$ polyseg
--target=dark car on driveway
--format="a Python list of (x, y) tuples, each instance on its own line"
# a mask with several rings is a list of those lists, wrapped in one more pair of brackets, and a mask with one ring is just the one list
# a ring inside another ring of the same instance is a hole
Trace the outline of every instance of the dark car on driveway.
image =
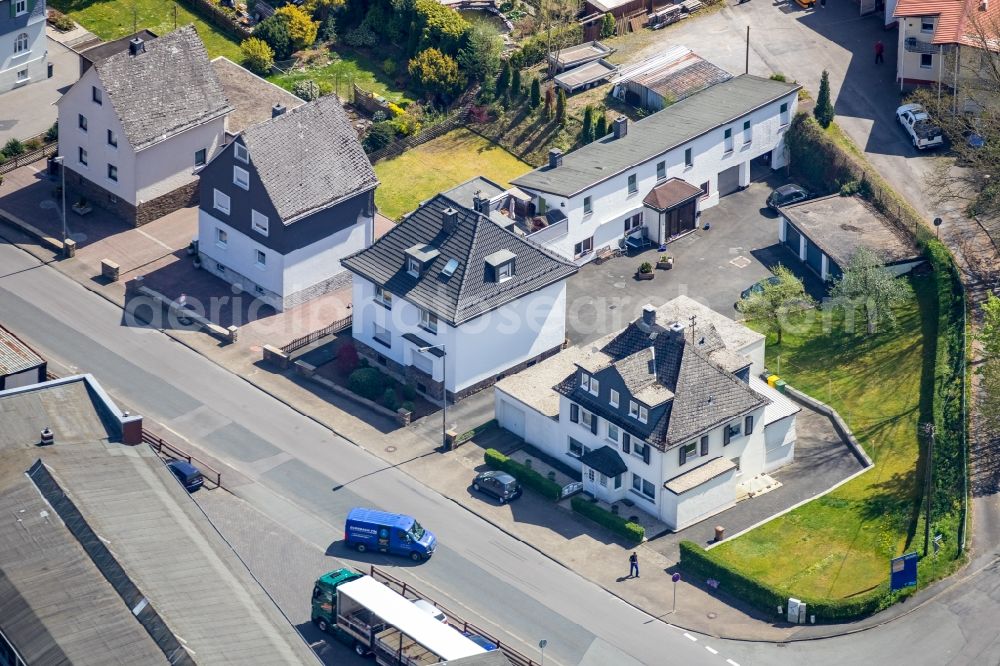
[(172, 460), (167, 463), (167, 466), (189, 493), (202, 487), (204, 481), (202, 474), (199, 469), (187, 461), (181, 460)]
[(760, 280), (742, 291), (739, 298), (742, 300), (747, 298), (754, 294), (762, 293), (766, 285), (774, 285), (780, 282), (779, 278), (776, 276), (771, 276)]
[(504, 472), (492, 471), (487, 471), (479, 474), (474, 478), (473, 486), (474, 490), (496, 497), (502, 504), (517, 498), (522, 494), (522, 488), (514, 477)]
[(778, 207), (789, 205), (808, 199), (810, 195), (808, 191), (796, 184), (786, 184), (775, 189), (767, 199), (767, 206), (776, 212)]

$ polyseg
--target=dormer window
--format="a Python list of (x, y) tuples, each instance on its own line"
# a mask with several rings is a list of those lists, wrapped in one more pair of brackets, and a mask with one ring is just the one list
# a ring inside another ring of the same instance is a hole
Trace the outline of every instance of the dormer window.
[(599, 395), (599, 382), (597, 378), (585, 372), (581, 372), (581, 388), (595, 396)]
[(648, 410), (645, 406), (638, 404), (635, 400), (630, 400), (629, 405), (629, 413), (631, 417), (636, 419), (644, 424), (648, 422)]
[(239, 143), (234, 143), (234, 158), (244, 163), (248, 163), (249, 159), (248, 150), (243, 144)]
[(510, 279), (514, 276), (516, 255), (512, 252), (508, 250), (500, 250), (487, 256), (485, 259), (487, 274), (487, 279), (497, 283), (501, 283)]
[(412, 258), (408, 258), (407, 265), (407, 271), (411, 276), (416, 277), (420, 277), (421, 267), (421, 263), (416, 259)]
[(422, 273), (433, 263), (440, 253), (438, 249), (431, 245), (415, 245), (405, 251), (405, 268), (407, 273), (411, 276), (417, 278), (421, 277)]

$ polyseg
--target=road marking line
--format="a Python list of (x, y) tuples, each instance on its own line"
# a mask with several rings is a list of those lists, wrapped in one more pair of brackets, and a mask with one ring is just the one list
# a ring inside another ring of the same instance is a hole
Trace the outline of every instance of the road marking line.
[(726, 662), (732, 666), (740, 666), (739, 664), (731, 659), (727, 659)]
[(686, 632), (683, 635), (690, 640), (694, 642), (697, 642), (697, 638)]
[(718, 654), (718, 651), (713, 648), (709, 646), (705, 646), (705, 649), (714, 655)]

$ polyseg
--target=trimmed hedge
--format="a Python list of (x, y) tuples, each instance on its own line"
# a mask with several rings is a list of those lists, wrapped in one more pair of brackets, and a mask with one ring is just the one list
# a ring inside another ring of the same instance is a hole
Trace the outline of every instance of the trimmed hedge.
[(896, 593), (890, 593), (886, 583), (869, 592), (845, 599), (831, 599), (805, 598), (786, 590), (779, 589), (740, 572), (719, 559), (714, 553), (691, 541), (681, 541), (680, 546), (680, 567), (693, 578), (703, 580), (713, 579), (719, 582), (718, 589), (762, 610), (775, 614), (779, 605), (784, 611), (789, 597), (795, 597), (806, 603), (808, 615), (815, 615), (817, 622), (844, 622), (869, 616), (887, 608), (900, 599), (912, 593), (913, 588)]
[(645, 532), (644, 527), (634, 522), (625, 519), (604, 509), (595, 503), (580, 497), (575, 497), (570, 501), (573, 510), (632, 542), (639, 543), (645, 539)]
[(532, 489), (553, 501), (558, 501), (561, 497), (562, 486), (548, 479), (529, 467), (515, 461), (493, 448), (485, 450), (484, 457), (485, 463), (491, 468), (507, 472), (513, 476), (524, 486)]

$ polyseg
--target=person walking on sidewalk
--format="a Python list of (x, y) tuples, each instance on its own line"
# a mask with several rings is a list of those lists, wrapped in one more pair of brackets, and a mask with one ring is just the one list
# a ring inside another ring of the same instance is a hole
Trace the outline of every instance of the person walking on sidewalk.
[(629, 558), (630, 568), (630, 572), (629, 577), (639, 577), (639, 571), (637, 553), (633, 552)]
[(875, 64), (882, 64), (884, 61), (884, 45), (882, 41), (878, 40), (875, 44)]

